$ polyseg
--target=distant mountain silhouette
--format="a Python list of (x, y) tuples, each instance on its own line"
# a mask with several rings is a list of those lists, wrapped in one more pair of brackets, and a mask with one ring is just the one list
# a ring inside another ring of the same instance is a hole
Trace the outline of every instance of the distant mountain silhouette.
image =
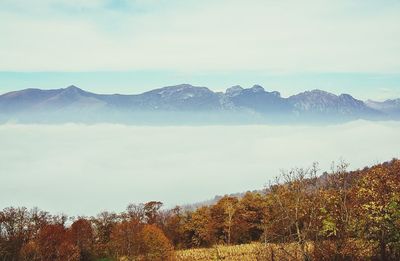
[(380, 102), (369, 100), (368, 100), (364, 103), (369, 107), (379, 111), (383, 112), (388, 115), (392, 118), (395, 119), (400, 120), (400, 98), (398, 99), (391, 99), (381, 102)]
[(182, 84), (160, 88), (135, 95), (126, 95), (114, 94), (110, 95), (87, 92), (73, 85), (66, 88), (50, 90), (28, 89), (6, 93), (0, 96), (0, 118), (2, 122), (8, 121), (27, 122), (116, 122), (127, 123), (184, 123), (236, 123), (319, 122), (338, 122), (361, 119), (374, 120), (400, 119), (400, 99), (381, 102), (357, 100), (348, 94), (337, 95), (320, 90), (307, 91), (285, 98), (275, 91), (266, 91), (261, 85), (255, 85), (250, 88), (244, 88), (240, 86), (234, 86), (223, 92), (214, 92), (206, 87), (198, 87), (187, 84)]

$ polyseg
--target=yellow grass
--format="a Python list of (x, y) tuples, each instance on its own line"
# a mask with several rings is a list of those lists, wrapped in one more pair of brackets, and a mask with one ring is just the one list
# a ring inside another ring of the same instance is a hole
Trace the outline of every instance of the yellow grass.
[[(261, 243), (250, 243), (252, 244), (235, 245), (231, 246), (223, 245), (218, 245), (211, 248), (205, 248), (182, 250), (176, 251), (176, 260), (181, 261), (202, 261), (215, 260), (238, 261), (265, 261), (272, 260), (299, 261), (305, 259), (302, 255), (298, 244), (294, 243), (270, 244), (265, 245)], [(371, 243), (358, 240), (348, 240), (345, 245), (341, 250), (341, 255), (347, 256), (353, 260), (367, 260), (372, 254), (373, 246)], [(322, 241), (318, 247), (318, 249), (310, 242), (306, 245), (306, 250), (309, 254), (316, 253), (314, 250), (319, 250), (325, 260), (335, 253), (334, 242), (328, 241)], [(321, 259), (321, 255), (320, 257), (314, 257), (318, 260)]]
[(184, 261), (188, 260), (199, 261), (218, 260), (241, 261), (264, 260), (269, 260), (273, 259), (278, 260), (300, 260), (300, 254), (299, 250), (295, 244), (285, 244), (284, 249), (282, 245), (268, 244), (266, 246), (260, 243), (251, 243), (253, 244), (248, 244), (229, 246), (219, 245), (212, 248), (191, 249), (176, 251), (177, 260)]

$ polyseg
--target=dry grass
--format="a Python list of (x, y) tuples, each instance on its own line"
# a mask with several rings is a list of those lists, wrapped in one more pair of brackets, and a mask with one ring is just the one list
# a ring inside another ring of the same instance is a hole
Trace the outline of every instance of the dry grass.
[[(176, 259), (179, 261), (202, 261), (215, 260), (238, 261), (265, 261), (269, 260), (296, 261), (304, 260), (298, 244), (294, 243), (278, 244), (269, 244), (265, 245), (260, 243), (254, 243), (250, 244), (236, 245), (230, 246), (222, 245), (218, 245), (211, 248), (205, 248), (182, 250), (176, 251)], [(334, 248), (333, 242), (325, 241), (316, 249), (312, 244), (308, 244), (307, 251), (316, 260), (332, 260), (332, 256), (336, 253), (339, 259), (354, 260), (367, 260), (372, 254), (372, 246), (367, 242), (349, 240), (345, 245), (340, 254), (338, 254)]]
[(299, 250), (295, 244), (287, 244), (283, 245), (271, 244), (265, 245), (258, 243), (229, 246), (219, 245), (212, 248), (192, 249), (176, 251), (177, 260), (184, 261), (194, 260), (195, 261), (218, 260), (240, 261), (265, 260), (300, 260), (301, 255)]

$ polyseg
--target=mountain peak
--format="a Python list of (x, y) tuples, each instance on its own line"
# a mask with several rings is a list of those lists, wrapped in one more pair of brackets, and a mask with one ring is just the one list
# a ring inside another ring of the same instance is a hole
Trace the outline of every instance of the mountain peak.
[(85, 96), (89, 94), (89, 93), (85, 91), (74, 85), (71, 85), (66, 88), (62, 89), (60, 95), (68, 95), (66, 96), (74, 95), (72, 96), (79, 95), (83, 95)]
[(228, 87), (225, 92), (227, 95), (231, 95), (230, 96), (239, 94), (242, 90), (244, 90), (240, 85), (237, 85), (233, 86), (229, 88)]
[(344, 100), (355, 100), (355, 98), (349, 94), (340, 94), (339, 97), (340, 98)]
[(196, 87), (192, 85), (187, 83), (181, 83), (183, 84), (179, 84), (174, 87), (187, 88), (189, 88)]
[(262, 86), (258, 85), (254, 85), (254, 86), (250, 88), (253, 92), (265, 92), (265, 90)]
[(294, 95), (288, 98), (293, 100), (299, 99), (303, 99), (320, 100), (321, 98), (326, 99), (337, 99), (338, 97), (338, 96), (332, 93), (323, 90), (317, 89), (313, 89), (315, 90), (301, 92), (301, 93)]
[(188, 89), (197, 88), (197, 87), (190, 84), (185, 83), (181, 84), (175, 85), (163, 87), (158, 90), (183, 90)]
[(66, 88), (64, 89), (66, 90), (70, 90), (83, 91), (83, 90), (78, 87), (74, 85), (71, 85)]
[(180, 84), (178, 85), (168, 86), (157, 89), (152, 90), (145, 93), (156, 93), (161, 94), (174, 93), (184, 91), (191, 91), (191, 90), (195, 91), (204, 90), (208, 90), (209, 92), (209, 89), (205, 87), (202, 87), (194, 86), (190, 84)]
[(314, 90), (309, 91), (309, 93), (314, 94), (323, 95), (336, 96), (336, 95), (326, 91), (318, 89), (314, 89)]

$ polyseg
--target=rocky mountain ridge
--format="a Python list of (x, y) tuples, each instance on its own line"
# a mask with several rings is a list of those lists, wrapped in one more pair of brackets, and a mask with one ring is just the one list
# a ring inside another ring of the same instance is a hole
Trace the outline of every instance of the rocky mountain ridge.
[(316, 122), (345, 121), (361, 119), (372, 120), (383, 120), (400, 119), (400, 99), (377, 102), (369, 100), (365, 102), (357, 99), (348, 94), (337, 95), (320, 90), (307, 91), (285, 98), (277, 91), (266, 91), (260, 84), (249, 88), (238, 86), (229, 87), (225, 92), (215, 92), (206, 87), (199, 87), (188, 84), (182, 84), (151, 90), (137, 95), (105, 94), (98, 94), (85, 91), (73, 85), (66, 88), (49, 90), (33, 89), (28, 89), (6, 93), (0, 96), (0, 121), (14, 120), (23, 122), (30, 117), (34, 123), (38, 118), (40, 122), (53, 121), (65, 122), (74, 121), (84, 122), (90, 119), (98, 122), (119, 121), (123, 122), (127, 120), (133, 123), (139, 119), (157, 122), (159, 115), (168, 124), (168, 118), (174, 122), (186, 123), (188, 119), (205, 123), (211, 119), (214, 123), (221, 123), (230, 122), (234, 123), (303, 122)]

